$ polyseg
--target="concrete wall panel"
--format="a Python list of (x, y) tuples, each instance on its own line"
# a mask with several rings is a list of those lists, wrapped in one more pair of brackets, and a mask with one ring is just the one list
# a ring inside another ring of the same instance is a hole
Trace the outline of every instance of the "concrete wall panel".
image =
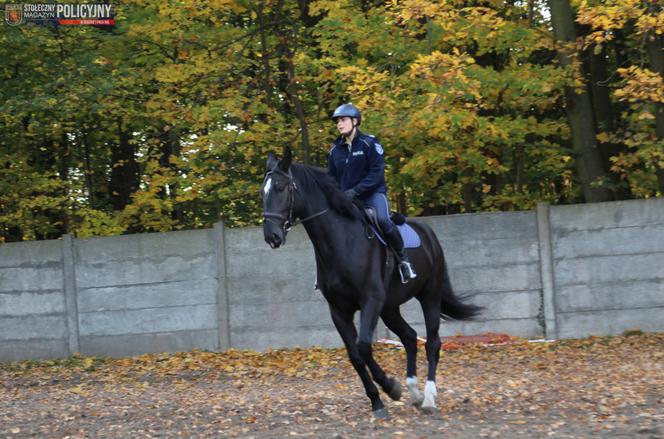
[(4, 317), (0, 318), (0, 334), (2, 334), (1, 340), (29, 340), (33, 339), (54, 340), (64, 340), (67, 335), (65, 316), (61, 315), (30, 315), (32, 316), (14, 317)]
[(604, 255), (635, 254), (643, 254), (661, 252), (664, 247), (664, 223), (641, 226), (634, 226), (617, 228), (565, 231), (566, 230), (557, 231), (554, 237), (555, 241), (554, 258), (573, 258)]
[(561, 206), (554, 206), (551, 210), (551, 226), (557, 233), (562, 230), (566, 231), (604, 229), (604, 228), (639, 227), (654, 224), (662, 224), (662, 213), (664, 209), (664, 197), (645, 200), (634, 200)]
[(22, 292), (29, 291), (33, 292), (47, 290), (55, 290), (63, 288), (63, 273), (61, 264), (56, 262), (50, 262), (33, 266), (0, 268), (0, 291), (5, 292)]
[(15, 361), (29, 359), (41, 359), (62, 358), (68, 356), (68, 348), (66, 339), (43, 339), (21, 340), (0, 340), (0, 361)]
[(64, 296), (61, 290), (46, 290), (38, 293), (31, 292), (15, 293), (0, 293), (0, 319), (4, 316), (28, 316), (38, 314), (62, 314), (66, 313), (65, 306)]
[(148, 258), (127, 256), (124, 260), (112, 260), (105, 262), (80, 262), (76, 268), (77, 285), (82, 288), (167, 282), (175, 282), (189, 279), (214, 278), (215, 261), (212, 254), (201, 254), (197, 256), (188, 256), (166, 255), (161, 257), (154, 255)]
[(661, 306), (664, 302), (664, 277), (658, 279), (617, 282), (611, 282), (602, 284), (580, 285), (572, 285), (558, 288), (556, 300), (559, 312), (587, 311), (612, 309), (616, 310), (654, 307)]
[(216, 305), (211, 305), (182, 306), (176, 307), (140, 309), (136, 310), (124, 310), (100, 312), (90, 312), (80, 313), (80, 336), (97, 335), (117, 335), (164, 332), (204, 329), (216, 329)]
[(556, 288), (572, 285), (605, 284), (615, 282), (635, 281), (661, 278), (664, 273), (664, 252), (656, 253), (629, 255), (616, 255), (566, 259), (556, 260), (554, 264)]
[(38, 241), (28, 242), (8, 243), (0, 245), (0, 268), (9, 267), (33, 266), (47, 264), (51, 262), (60, 263), (62, 258), (61, 240), (49, 240), (47, 241)]
[(652, 332), (662, 332), (662, 320), (664, 316), (664, 305), (658, 307), (622, 310), (593, 310), (586, 312), (562, 313), (558, 314), (559, 328), (559, 338), (581, 338), (593, 335), (606, 335), (619, 334), (627, 330), (636, 329)]
[(164, 307), (186, 306), (200, 304), (214, 304), (216, 300), (216, 279), (196, 279), (170, 282), (93, 288), (84, 288), (79, 290), (78, 297), (78, 304), (79, 312), (88, 312), (99, 311), (148, 308), (157, 306)]
[(217, 350), (218, 342), (218, 334), (216, 330), (192, 330), (172, 332), (101, 336), (81, 336), (81, 351), (84, 355), (107, 356), (117, 357), (121, 356), (138, 355), (145, 353), (186, 351), (194, 349), (209, 350)]

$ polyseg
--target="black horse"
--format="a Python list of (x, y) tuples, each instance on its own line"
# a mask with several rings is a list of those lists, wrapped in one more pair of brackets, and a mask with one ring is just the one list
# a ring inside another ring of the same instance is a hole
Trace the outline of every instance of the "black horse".
[[(386, 418), (388, 414), (373, 380), (395, 401), (401, 398), (401, 386), (397, 380), (387, 376), (372, 356), (372, 338), (379, 317), (401, 339), (407, 354), (407, 383), (413, 403), (427, 410), (435, 410), (435, 377), (441, 345), (439, 330), (441, 316), (462, 320), (471, 318), (480, 312), (480, 307), (463, 302), (453, 293), (442, 249), (434, 233), (427, 225), (416, 222), (408, 222), (419, 233), (422, 243), (420, 247), (408, 250), (410, 258), (416, 268), (417, 277), (403, 285), (392, 252), (375, 239), (368, 239), (366, 225), (361, 211), (337, 186), (335, 181), (322, 169), (300, 164), (292, 163), (291, 151), (288, 147), (281, 162), (270, 153), (267, 163), (267, 171), (261, 192), (263, 199), (263, 224), (265, 241), (274, 249), (285, 243), (287, 233), (299, 217), (314, 245), (317, 267), (318, 285), (328, 303), (333, 322), (343, 340), (351, 362), (362, 381), (376, 418)], [(428, 373), (423, 398), (418, 390), (416, 373), (417, 334), (401, 316), (399, 306), (414, 297), (420, 302), (424, 315), (427, 333), (426, 346)], [(359, 337), (353, 321), (354, 313), (360, 309)]]

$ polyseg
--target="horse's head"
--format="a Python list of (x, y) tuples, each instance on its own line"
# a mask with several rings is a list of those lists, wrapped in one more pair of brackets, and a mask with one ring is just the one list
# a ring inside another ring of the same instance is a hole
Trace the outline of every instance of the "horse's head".
[(266, 175), (261, 190), (263, 202), (263, 225), (265, 241), (273, 248), (277, 248), (285, 242), (287, 233), (295, 222), (296, 208), (296, 185), (290, 167), (292, 160), (291, 150), (287, 147), (282, 160), (278, 160), (271, 152), (268, 157)]

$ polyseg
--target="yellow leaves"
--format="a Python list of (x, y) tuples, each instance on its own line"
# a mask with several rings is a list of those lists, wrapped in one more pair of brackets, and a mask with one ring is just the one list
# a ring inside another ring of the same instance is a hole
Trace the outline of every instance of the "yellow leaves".
[(633, 66), (625, 68), (620, 68), (616, 71), (625, 79), (625, 84), (622, 88), (615, 90), (615, 95), (619, 100), (633, 102), (641, 101), (657, 103), (664, 103), (664, 81), (661, 75), (644, 68)]
[(381, 72), (373, 67), (348, 66), (338, 68), (336, 72), (346, 83), (346, 92), (352, 99), (353, 103), (366, 111), (370, 112), (372, 107), (377, 109), (386, 104), (388, 99), (384, 92), (386, 88), (386, 84), (389, 84), (390, 78), (388, 72)]
[(600, 132), (602, 133), (598, 133), (596, 136), (597, 141), (601, 143), (607, 143), (609, 140), (609, 134), (605, 132)]
[(664, 11), (656, 14), (657, 15), (644, 14), (639, 17), (636, 24), (636, 28), (640, 34), (650, 34), (648, 38), (652, 38), (655, 35), (664, 35)]
[(437, 16), (446, 6), (444, 2), (438, 2), (426, 0), (408, 0), (398, 1), (392, 0), (389, 6), (395, 13), (397, 19), (402, 23), (412, 23), (423, 18), (429, 18)]
[[(192, 76), (208, 71), (210, 68), (207, 59), (197, 56), (192, 64), (175, 64), (167, 63), (155, 69), (155, 78), (161, 82), (174, 84), (189, 81)], [(185, 56), (187, 60), (190, 55), (184, 50), (179, 56)]]
[(644, 110), (640, 112), (639, 113), (637, 119), (640, 120), (655, 120), (656, 118), (650, 111)]
[(584, 0), (580, 5), (576, 19), (578, 23), (591, 26), (593, 30), (601, 32), (592, 32), (590, 39), (598, 43), (612, 40), (614, 36), (611, 31), (624, 28), (629, 21), (636, 22), (636, 32), (640, 35), (650, 33), (660, 35), (664, 33), (664, 12), (657, 12), (655, 8), (650, 8), (647, 2), (639, 0), (608, 0), (598, 5), (591, 6)]
[(88, 389), (87, 390), (83, 384), (80, 384), (76, 386), (69, 389), (69, 391), (80, 396), (81, 396), (85, 397), (90, 396), (90, 392)]
[[(468, 55), (462, 55), (456, 47), (452, 50), (452, 54), (445, 54), (435, 50), (431, 55), (420, 55), (410, 66), (410, 76), (412, 80), (421, 77), (438, 84), (456, 79), (463, 81), (468, 79), (463, 74), (465, 68), (475, 63), (474, 59)], [(462, 74), (462, 78), (458, 77)]]
[(410, 65), (409, 72), (410, 79), (423, 83), (424, 88), (433, 88), (437, 91), (429, 96), (434, 97), (433, 104), (437, 104), (443, 100), (446, 104), (457, 102), (479, 101), (483, 98), (480, 93), (480, 82), (469, 76), (468, 69), (475, 65), (475, 60), (470, 56), (462, 53), (455, 47), (450, 55), (436, 50), (431, 55), (421, 55)]
[(87, 357), (83, 359), (82, 364), (85, 369), (88, 369), (92, 367), (95, 361), (96, 360), (92, 357)]

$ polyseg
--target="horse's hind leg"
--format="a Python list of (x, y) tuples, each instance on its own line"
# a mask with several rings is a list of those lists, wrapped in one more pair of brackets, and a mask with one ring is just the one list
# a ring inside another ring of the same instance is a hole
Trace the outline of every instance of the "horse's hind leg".
[(387, 327), (399, 337), (406, 351), (407, 360), (406, 383), (409, 390), (411, 403), (415, 405), (420, 405), (424, 399), (418, 388), (416, 375), (417, 339), (417, 333), (403, 318), (398, 307), (396, 308), (384, 309), (381, 316)]
[(342, 339), (346, 348), (351, 363), (358, 374), (364, 386), (366, 394), (370, 399), (373, 413), (376, 418), (387, 418), (388, 416), (384, 405), (380, 398), (378, 389), (373, 382), (366, 367), (366, 363), (358, 348), (357, 337), (357, 332), (353, 320), (353, 312), (345, 312), (334, 307), (330, 306), (332, 320)]
[(437, 408), (435, 400), (437, 391), (435, 382), (437, 365), (439, 361), (441, 344), (439, 332), (441, 314), (440, 307), (440, 301), (435, 299), (436, 295), (431, 295), (434, 297), (424, 297), (418, 298), (423, 310), (427, 335), (425, 347), (427, 355), (428, 365), (427, 381), (424, 390), (424, 400), (421, 407), (426, 410), (433, 410)]

